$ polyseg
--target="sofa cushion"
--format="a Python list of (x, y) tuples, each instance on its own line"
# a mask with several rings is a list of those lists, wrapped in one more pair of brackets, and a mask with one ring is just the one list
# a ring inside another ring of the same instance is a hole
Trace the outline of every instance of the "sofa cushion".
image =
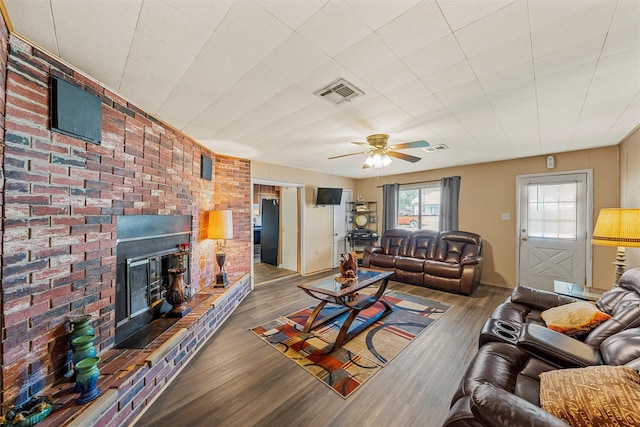
[(640, 302), (631, 305), (627, 305), (624, 310), (616, 311), (615, 314), (610, 319), (604, 322), (591, 331), (584, 341), (588, 344), (595, 348), (599, 347), (604, 340), (619, 332), (633, 328), (640, 327)]
[(369, 266), (372, 267), (390, 268), (394, 268), (397, 257), (395, 256), (391, 256), (383, 254), (374, 253), (370, 255), (369, 262)]
[(474, 233), (455, 231), (444, 231), (440, 233), (437, 247), (434, 259), (438, 261), (450, 263), (460, 263), (462, 259), (468, 256), (476, 256), (480, 255), (481, 247), (481, 240), (480, 236)]
[(604, 340), (600, 346), (600, 353), (604, 364), (611, 365), (624, 365), (640, 358), (640, 328), (632, 328), (615, 334)]
[(566, 427), (566, 423), (547, 412), (541, 411), (539, 407), (527, 401), (522, 399), (518, 396), (496, 387), (491, 384), (480, 384), (473, 392), (470, 398), (470, 406), (472, 414), (486, 426), (518, 426), (541, 427)]
[(542, 290), (526, 286), (517, 286), (512, 293), (507, 302), (510, 302), (524, 305), (528, 307), (542, 311), (546, 309), (578, 301), (574, 298), (565, 296), (552, 292)]
[(391, 229), (393, 230), (388, 230), (382, 235), (380, 246), (384, 248), (384, 254), (396, 256), (404, 252), (407, 245), (408, 239), (411, 233), (411, 230), (405, 229)]
[(544, 320), (540, 316), (541, 310), (533, 310), (529, 307), (523, 304), (507, 302), (499, 305), (492, 313), (491, 317), (495, 319), (506, 320), (514, 322), (517, 324), (531, 323), (545, 326)]
[(629, 367), (601, 365), (582, 368), (557, 370), (540, 373), (540, 395), (541, 407), (548, 412), (574, 426), (615, 425), (640, 425), (640, 376), (637, 370)]
[(417, 258), (397, 257), (395, 265), (396, 269), (411, 272), (418, 272), (422, 273), (424, 270), (424, 264), (425, 260)]
[(404, 256), (425, 260), (423, 259), (433, 259), (435, 256), (436, 247), (439, 233), (437, 231), (427, 230), (419, 230), (412, 233), (408, 243), (406, 253), (402, 254)]
[(424, 272), (430, 274), (434, 276), (446, 278), (451, 278), (455, 279), (460, 278), (462, 274), (462, 270), (463, 266), (461, 264), (426, 260), (424, 263)]
[(575, 336), (584, 334), (590, 331), (603, 322), (611, 318), (609, 314), (599, 311), (595, 304), (587, 301), (579, 301), (572, 303), (550, 308), (541, 312), (540, 316), (543, 318), (548, 328), (569, 336)]

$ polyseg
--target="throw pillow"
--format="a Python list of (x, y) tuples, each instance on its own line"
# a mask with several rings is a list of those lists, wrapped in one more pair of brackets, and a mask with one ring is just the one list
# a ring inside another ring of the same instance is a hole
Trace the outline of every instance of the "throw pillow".
[(640, 425), (640, 375), (636, 369), (625, 366), (600, 365), (583, 368), (557, 370), (540, 373), (540, 397), (541, 407), (546, 411), (575, 427), (582, 426), (615, 426), (624, 425), (635, 426)]
[(589, 332), (601, 323), (611, 318), (611, 316), (599, 310), (593, 303), (586, 301), (580, 301), (551, 308), (544, 311), (540, 315), (548, 328), (562, 333), (569, 336), (574, 336), (583, 334)]

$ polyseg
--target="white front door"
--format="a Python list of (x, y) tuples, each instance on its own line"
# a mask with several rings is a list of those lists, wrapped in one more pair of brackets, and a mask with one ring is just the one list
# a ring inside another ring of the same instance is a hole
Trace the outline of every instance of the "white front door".
[(518, 284), (552, 291), (555, 280), (591, 286), (591, 247), (587, 244), (591, 222), (591, 171), (574, 172), (518, 177)]

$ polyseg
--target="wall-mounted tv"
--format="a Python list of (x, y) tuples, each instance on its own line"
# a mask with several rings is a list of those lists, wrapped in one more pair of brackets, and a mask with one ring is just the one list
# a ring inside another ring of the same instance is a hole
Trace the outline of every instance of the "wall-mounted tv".
[(343, 188), (327, 188), (319, 187), (317, 190), (316, 201), (316, 205), (340, 205), (342, 196)]
[(52, 76), (51, 81), (51, 91), (50, 95), (51, 109), (51, 130), (90, 142), (99, 144), (101, 140), (102, 107), (100, 98), (78, 87), (58, 78)]

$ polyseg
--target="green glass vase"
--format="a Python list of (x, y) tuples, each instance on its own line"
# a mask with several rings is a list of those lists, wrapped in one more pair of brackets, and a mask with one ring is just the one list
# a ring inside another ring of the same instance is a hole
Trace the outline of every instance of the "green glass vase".
[(90, 315), (81, 315), (77, 316), (69, 317), (69, 321), (72, 327), (70, 338), (73, 347), (73, 340), (81, 336), (86, 335), (94, 335), (95, 333), (94, 329), (90, 323), (91, 317)]
[(73, 348), (74, 348), (72, 360), (75, 366), (79, 362), (84, 359), (91, 357), (95, 357), (97, 355), (97, 351), (95, 347), (93, 342), (96, 336), (94, 335), (83, 335), (76, 338), (72, 341)]
[(80, 395), (76, 401), (77, 404), (84, 404), (93, 400), (100, 395), (100, 391), (97, 386), (98, 378), (99, 380), (100, 371), (97, 365), (100, 360), (100, 357), (89, 357), (78, 362), (75, 366), (76, 370), (77, 370), (76, 383)]

